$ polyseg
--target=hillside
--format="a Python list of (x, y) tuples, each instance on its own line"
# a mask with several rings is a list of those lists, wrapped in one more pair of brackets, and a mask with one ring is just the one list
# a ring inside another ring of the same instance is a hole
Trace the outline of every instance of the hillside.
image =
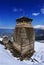
[(22, 60), (24, 61), (17, 60), (17, 58), (12, 56), (12, 55), (9, 50), (5, 50), (4, 48), (6, 48), (4, 46), (0, 44), (0, 65), (34, 65), (32, 64), (37, 65), (44, 65), (44, 44), (39, 42), (35, 42), (35, 48), (34, 46), (35, 52), (33, 56), (32, 56), (30, 60)]

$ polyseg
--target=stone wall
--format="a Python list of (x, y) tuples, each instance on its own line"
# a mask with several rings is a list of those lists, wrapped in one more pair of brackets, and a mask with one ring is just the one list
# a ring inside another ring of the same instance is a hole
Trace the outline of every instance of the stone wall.
[[(27, 53), (28, 50), (30, 53), (30, 50), (33, 50), (32, 53), (34, 50), (34, 41), (36, 41), (32, 38), (34, 38), (34, 33), (33, 28), (20, 27), (16, 27), (14, 33), (13, 38), (15, 42), (14, 45), (15, 46), (16, 44), (18, 48), (20, 46), (20, 51), (22, 55)], [(19, 52), (19, 49), (17, 49), (18, 50)]]

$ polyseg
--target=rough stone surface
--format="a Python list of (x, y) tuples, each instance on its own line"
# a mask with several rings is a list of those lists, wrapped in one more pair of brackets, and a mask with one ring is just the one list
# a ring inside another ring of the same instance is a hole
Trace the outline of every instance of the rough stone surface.
[[(29, 19), (28, 20), (24, 17), (26, 20), (23, 21), (23, 18), (18, 19), (17, 21), (19, 21), (16, 25), (16, 27), (14, 31), (13, 38), (15, 43), (13, 43), (14, 48), (21, 54), (20, 57), (21, 58), (28, 56), (31, 57), (34, 51), (34, 43), (35, 39), (34, 30), (32, 25), (30, 21), (31, 20), (31, 21), (33, 20)], [(21, 22), (20, 23), (20, 21), (21, 21)], [(27, 21), (28, 21), (28, 22), (27, 23)]]

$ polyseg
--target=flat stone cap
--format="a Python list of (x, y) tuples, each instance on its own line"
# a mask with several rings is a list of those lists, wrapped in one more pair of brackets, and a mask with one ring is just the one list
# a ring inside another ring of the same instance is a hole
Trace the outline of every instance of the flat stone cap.
[(24, 22), (22, 21), (26, 22), (24, 21), (28, 22), (32, 22), (32, 19), (30, 18), (25, 17), (21, 17), (21, 18), (16, 19), (16, 22)]

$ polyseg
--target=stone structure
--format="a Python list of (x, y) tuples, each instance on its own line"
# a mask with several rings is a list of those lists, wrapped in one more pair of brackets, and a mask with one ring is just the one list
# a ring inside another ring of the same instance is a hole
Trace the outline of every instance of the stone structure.
[(9, 39), (7, 35), (4, 35), (3, 38), (2, 42), (5, 44), (7, 44), (9, 41)]
[[(21, 60), (22, 60), (27, 57), (31, 57), (33, 55), (34, 51), (34, 46), (35, 36), (33, 27), (31, 23), (32, 21), (33, 20), (26, 17), (23, 17), (16, 20), (17, 23), (13, 34), (13, 38), (14, 42), (13, 45), (16, 50), (18, 53), (17, 54)], [(14, 50), (14, 52), (15, 52), (15, 51)]]

